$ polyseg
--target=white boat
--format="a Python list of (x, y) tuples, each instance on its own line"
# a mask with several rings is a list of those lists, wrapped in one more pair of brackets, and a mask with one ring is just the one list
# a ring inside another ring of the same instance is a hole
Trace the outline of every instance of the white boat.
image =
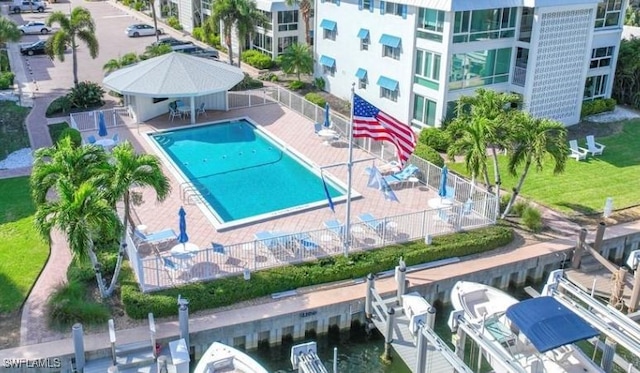
[[(598, 332), (578, 316), (551, 297), (540, 297), (521, 301), (498, 289), (478, 283), (458, 281), (451, 292), (451, 301), (454, 309), (464, 311), (465, 318), (481, 331), (485, 337), (514, 358), (527, 372), (534, 373), (605, 373), (572, 343), (598, 335)], [(501, 364), (492, 364), (492, 358), (489, 354), (485, 356), (497, 373), (507, 372)]]
[(214, 342), (207, 350), (198, 362), (193, 373), (216, 373), (220, 372), (229, 373), (268, 373), (268, 371), (248, 355), (236, 349), (218, 342)]

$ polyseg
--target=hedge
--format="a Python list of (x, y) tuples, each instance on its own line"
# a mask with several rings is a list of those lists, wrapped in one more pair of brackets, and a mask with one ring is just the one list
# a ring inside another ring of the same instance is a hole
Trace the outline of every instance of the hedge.
[(444, 130), (437, 128), (429, 127), (422, 130), (419, 135), (418, 142), (427, 145), (432, 148), (439, 152), (446, 153), (451, 143), (451, 139), (448, 133)]
[(443, 167), (445, 162), (441, 155), (436, 150), (429, 146), (422, 143), (418, 142), (414, 151), (414, 155), (430, 162), (439, 167)]
[(186, 284), (181, 286), (152, 293), (144, 294), (140, 291), (132, 271), (128, 266), (123, 266), (121, 281), (121, 297), (127, 315), (135, 319), (145, 319), (150, 311), (157, 317), (177, 316), (178, 308), (175, 303), (179, 294), (190, 301), (190, 312), (220, 307), (276, 293), (308, 286), (331, 282), (364, 277), (369, 273), (376, 273), (392, 269), (396, 266), (401, 256), (409, 266), (454, 257), (459, 257), (489, 251), (510, 243), (513, 239), (513, 232), (511, 228), (500, 226), (494, 226), (434, 238), (431, 245), (426, 245), (422, 240), (393, 245), (380, 249), (354, 253), (346, 257), (340, 255), (321, 259), (316, 261), (253, 272), (249, 281), (244, 280), (242, 276), (224, 278), (207, 282)]
[(581, 112), (581, 119), (588, 116), (610, 111), (614, 110), (617, 103), (615, 99), (608, 98), (610, 99), (595, 99), (597, 100), (583, 102)]
[(304, 98), (308, 101), (313, 103), (324, 109), (326, 104), (326, 101), (324, 97), (317, 93), (310, 92), (305, 95)]
[(15, 76), (13, 72), (8, 71), (6, 72), (0, 72), (0, 89), (7, 89), (12, 87), (13, 85)]
[(272, 67), (274, 63), (270, 57), (256, 50), (249, 50), (242, 53), (242, 58), (241, 56), (242, 61), (258, 69), (268, 69)]

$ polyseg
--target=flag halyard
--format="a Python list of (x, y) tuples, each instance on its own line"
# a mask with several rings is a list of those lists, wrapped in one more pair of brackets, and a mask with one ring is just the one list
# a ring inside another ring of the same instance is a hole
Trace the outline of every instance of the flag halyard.
[(329, 191), (325, 180), (323, 174), (321, 174), (321, 177), (325, 194), (329, 205), (329, 207), (335, 214), (335, 207), (333, 202)]

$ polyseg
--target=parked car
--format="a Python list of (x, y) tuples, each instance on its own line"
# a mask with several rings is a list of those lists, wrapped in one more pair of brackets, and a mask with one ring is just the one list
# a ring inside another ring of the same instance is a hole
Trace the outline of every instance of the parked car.
[(210, 48), (202, 48), (198, 46), (191, 44), (187, 44), (185, 45), (180, 45), (172, 46), (173, 51), (192, 55), (201, 57), (210, 58), (217, 60), (219, 59), (219, 53), (216, 49)]
[(128, 26), (124, 33), (130, 37), (149, 36), (156, 35), (156, 32), (159, 36), (165, 32), (160, 28), (156, 29), (152, 26), (145, 24), (134, 24), (129, 26)]
[(40, 13), (44, 12), (46, 8), (46, 3), (39, 1), (19, 1), (13, 3), (10, 7), (11, 12), (15, 13), (28, 12), (32, 11), (33, 12), (40, 12)]
[(30, 56), (38, 54), (46, 54), (45, 50), (46, 48), (46, 40), (41, 40), (26, 46), (20, 48), (20, 51), (22, 55), (26, 55)]
[(193, 43), (189, 41), (181, 40), (171, 37), (165, 37), (167, 38), (163, 38), (158, 41), (153, 43), (153, 45), (164, 44), (171, 46), (184, 45), (193, 45)]
[(45, 23), (32, 21), (22, 25), (18, 26), (18, 29), (24, 34), (46, 34), (50, 32), (51, 28), (46, 25)]

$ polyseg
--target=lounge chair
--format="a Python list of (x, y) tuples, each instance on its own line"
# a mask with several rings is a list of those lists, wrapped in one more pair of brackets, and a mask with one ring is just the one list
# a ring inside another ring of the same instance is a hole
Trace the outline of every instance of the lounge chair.
[(384, 176), (384, 180), (390, 185), (401, 183), (407, 181), (409, 178), (414, 176), (419, 170), (417, 166), (410, 164), (403, 169), (399, 172), (392, 175)]
[(198, 116), (202, 114), (204, 114), (205, 118), (207, 116), (205, 108), (205, 102), (202, 102), (198, 108), (196, 110), (196, 116)]
[(569, 157), (576, 159), (576, 161), (578, 161), (586, 159), (588, 152), (588, 150), (584, 148), (578, 146), (577, 140), (571, 140), (569, 141), (570, 147), (570, 152)]
[(95, 144), (97, 140), (96, 140), (95, 136), (91, 135), (89, 136), (88, 136), (87, 140), (89, 144)]
[(190, 269), (190, 266), (182, 261), (175, 261), (167, 257), (163, 257), (162, 260), (164, 268), (170, 272), (171, 278), (174, 282), (177, 274), (184, 272)]
[(269, 250), (274, 250), (282, 247), (287, 248), (291, 248), (291, 245), (294, 244), (294, 238), (291, 234), (287, 232), (269, 231), (262, 231), (254, 234), (255, 239), (257, 240)]
[(331, 219), (331, 220), (324, 221), (323, 225), (333, 233), (340, 239), (344, 238), (344, 233), (345, 227), (339, 220), (335, 219)]
[(602, 155), (605, 147), (606, 146), (595, 141), (595, 139), (593, 135), (588, 135), (587, 137), (586, 135), (587, 147), (587, 151), (593, 155)]
[(176, 240), (178, 236), (173, 229), (167, 229), (149, 234), (145, 234), (137, 229), (134, 229), (134, 240), (141, 244), (147, 243), (150, 244), (157, 244), (165, 242), (170, 241)]
[(312, 237), (306, 233), (299, 233), (301, 234), (296, 234), (293, 236), (297, 243), (300, 248), (305, 250), (308, 251), (314, 251), (316, 250), (321, 246), (317, 243), (316, 243)]
[(314, 126), (314, 131), (316, 134), (323, 129), (323, 128), (322, 124), (318, 123), (315, 123)]
[(368, 213), (364, 213), (359, 215), (358, 216), (359, 220), (363, 222), (365, 225), (376, 233), (380, 235), (384, 233), (386, 226), (385, 220), (375, 218), (372, 214)]
[(223, 254), (225, 254), (225, 249), (223, 245), (215, 242), (212, 242), (212, 248), (214, 253)]

